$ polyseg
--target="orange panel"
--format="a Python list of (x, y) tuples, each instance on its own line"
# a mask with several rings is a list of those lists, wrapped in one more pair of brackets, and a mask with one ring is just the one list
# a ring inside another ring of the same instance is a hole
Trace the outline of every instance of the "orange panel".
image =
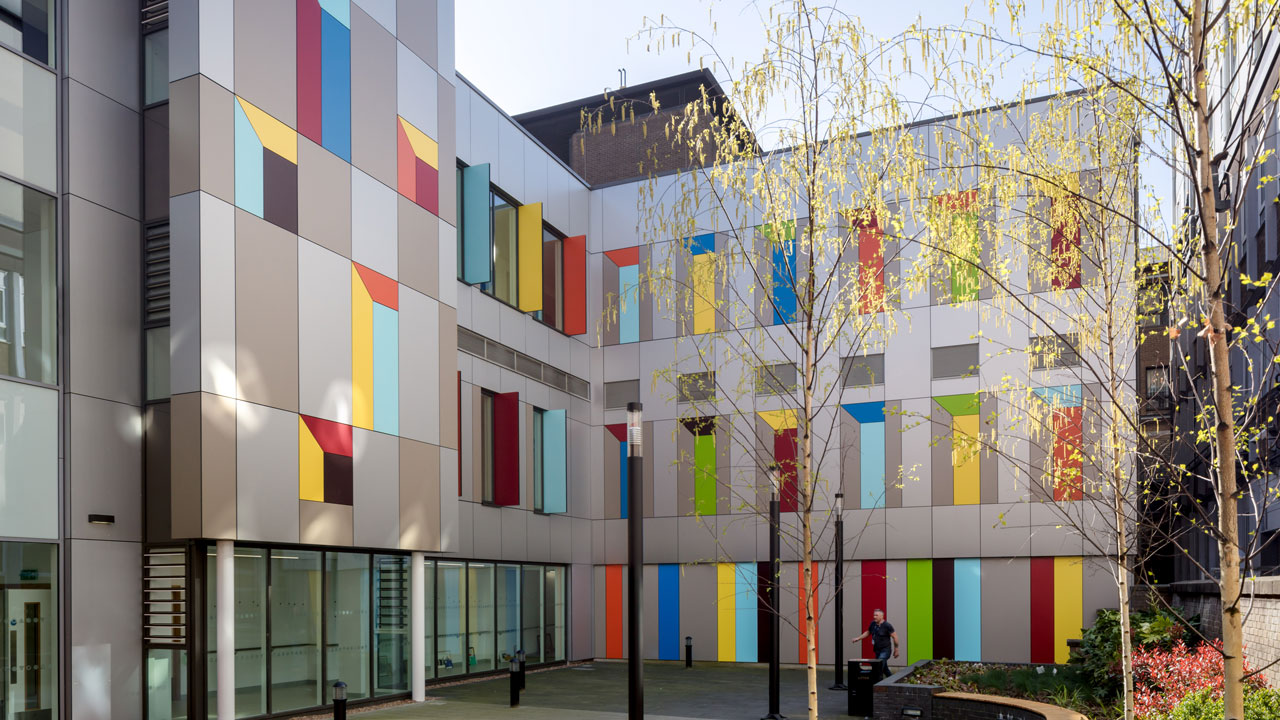
[(586, 240), (585, 235), (564, 238), (562, 245), (563, 260), (564, 332), (568, 335), (582, 335), (587, 333), (586, 291)]
[(1053, 448), (1053, 476), (1055, 501), (1071, 501), (1082, 500), (1083, 494), (1082, 470), (1083, 466), (1081, 450), (1082, 434), (1082, 408), (1077, 406), (1053, 408), (1052, 427), (1054, 433)]
[(605, 255), (611, 259), (617, 267), (625, 267), (639, 264), (639, 259), (638, 246), (634, 246), (628, 248), (606, 251)]
[(357, 263), (353, 263), (373, 301), (394, 310), (398, 310), (398, 285), (396, 281)]
[(623, 655), (623, 617), (622, 600), (623, 588), (622, 584), (623, 572), (623, 565), (609, 565), (605, 567), (606, 583), (606, 658), (622, 659)]

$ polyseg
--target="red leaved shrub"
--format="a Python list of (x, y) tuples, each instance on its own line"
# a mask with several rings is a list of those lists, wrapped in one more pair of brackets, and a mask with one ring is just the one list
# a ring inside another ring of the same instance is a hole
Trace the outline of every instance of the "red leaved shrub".
[[(1156, 718), (1164, 716), (1190, 694), (1208, 689), (1216, 699), (1221, 697), (1224, 684), (1223, 660), (1220, 641), (1213, 644), (1204, 643), (1189, 649), (1180, 638), (1168, 649), (1162, 649), (1158, 646), (1138, 647), (1134, 649), (1134, 699), (1135, 713), (1138, 718)], [(1254, 687), (1265, 687), (1265, 683), (1260, 676), (1254, 676), (1247, 682)], [(1245, 673), (1251, 672), (1246, 662)]]

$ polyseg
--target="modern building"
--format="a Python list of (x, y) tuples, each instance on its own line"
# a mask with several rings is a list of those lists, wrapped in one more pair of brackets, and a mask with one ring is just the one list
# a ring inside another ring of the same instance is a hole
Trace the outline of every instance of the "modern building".
[[(636, 199), (645, 182), (616, 161), (594, 185), (546, 143), (532, 112), (517, 123), (456, 72), (454, 29), (452, 0), (28, 0), (0, 3), (0, 89), (10, 109), (0, 117), (1, 369), (0, 608), (4, 617), (2, 719), (280, 717), (324, 704), (338, 679), (355, 701), (414, 696), (429, 682), (504, 669), (508, 655), (523, 648), (533, 664), (625, 656), (626, 469), (621, 424), (628, 399), (645, 403), (645, 657), (676, 660), (688, 635), (697, 661), (762, 662), (769, 652), (757, 595), (768, 532), (755, 509), (730, 502), (718, 487), (754, 467), (706, 425), (685, 422), (676, 394), (651, 382), (679, 340), (699, 328), (639, 301), (614, 317), (604, 312), (611, 298), (634, 292), (653, 239), (639, 236)], [(884, 607), (904, 643), (903, 661), (934, 656), (1025, 662), (1057, 662), (1097, 608), (1115, 604), (1111, 570), (1049, 505), (1075, 496), (1036, 501), (1011, 463), (952, 451), (952, 432), (974, 433), (1005, 373), (1022, 372), (1068, 406), (1089, 396), (1071, 362), (1031, 368), (979, 345), (992, 335), (976, 298), (902, 296), (893, 305), (912, 320), (877, 353), (846, 360), (837, 443), (847, 459), (826, 469), (848, 498), (844, 622), (847, 635)], [(801, 660), (798, 556), (784, 553), (782, 662)], [(834, 659), (830, 532), (821, 547), (819, 660)], [(1048, 446), (1018, 445), (1024, 464), (1047, 473), (1082, 427), (1076, 410)], [(766, 412), (759, 443), (776, 458), (794, 457), (795, 428)], [(709, 81), (697, 73), (658, 84), (678, 97)], [(1036, 337), (1013, 329), (1001, 339), (1022, 348)], [(901, 466), (915, 467), (919, 482), (896, 483)]]

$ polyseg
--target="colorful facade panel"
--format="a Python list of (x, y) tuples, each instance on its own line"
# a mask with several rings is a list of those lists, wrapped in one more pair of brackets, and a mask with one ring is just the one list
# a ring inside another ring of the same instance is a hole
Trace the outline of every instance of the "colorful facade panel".
[(274, 118), (242, 98), (235, 98), (234, 116), (235, 194), (236, 206), (291, 232), (298, 232), (298, 156), (296, 132), (286, 124)]
[(351, 33), (350, 0), (297, 0), (297, 123), (299, 132), (347, 162), (351, 162)]
[(397, 189), (400, 194), (435, 215), (439, 215), (439, 148), (437, 142), (402, 117), (397, 117)]

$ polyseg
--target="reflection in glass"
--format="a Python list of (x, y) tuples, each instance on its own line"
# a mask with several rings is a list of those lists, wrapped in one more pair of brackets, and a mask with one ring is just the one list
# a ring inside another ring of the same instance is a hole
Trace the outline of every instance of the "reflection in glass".
[(163, 326), (147, 329), (145, 337), (146, 367), (146, 400), (162, 400), (170, 397), (170, 326)]
[(425, 560), (424, 580), (425, 624), (425, 646), (424, 655), (427, 666), (425, 676), (427, 680), (435, 679), (437, 666), (435, 649), (436, 645), (436, 614), (435, 610), (436, 596), (435, 590), (436, 584), (436, 573), (434, 561)]
[(543, 641), (544, 662), (560, 661), (565, 659), (564, 638), (564, 569), (559, 567), (547, 567), (545, 577)]
[(146, 668), (147, 714), (148, 720), (187, 720), (187, 651), (182, 648), (147, 648), (146, 653)]
[(410, 691), (410, 659), (411, 652), (410, 633), (410, 557), (402, 555), (375, 555), (374, 560), (374, 609), (375, 647), (374, 694), (378, 696)]
[[(0, 49), (0, 103), (5, 109), (0, 115), (0, 171), (50, 191), (56, 190), (56, 128), (56, 78), (54, 73), (6, 50)], [(0, 28), (4, 27), (4, 6), (11, 0), (0, 0)]]
[(526, 653), (527, 663), (544, 663), (542, 652), (542, 627), (543, 619), (542, 602), (543, 584), (542, 580), (543, 566), (527, 565), (521, 568), (521, 644)]
[(492, 194), (493, 271), (493, 281), (489, 286), (489, 292), (497, 298), (511, 305), (517, 305), (517, 287), (518, 269), (517, 246), (517, 208), (497, 194)]
[(273, 713), (321, 705), (321, 552), (294, 550), (271, 550), (271, 623), (272, 633), (271, 656), (271, 709)]
[(351, 701), (369, 697), (369, 654), (370, 650), (369, 573), (370, 555), (363, 553), (349, 553), (329, 552), (325, 554), (326, 622), (325, 630), (326, 674), (325, 689), (340, 679), (347, 684), (347, 696)]
[[(234, 550), (235, 642), (236, 718), (266, 714), (266, 622), (267, 572), (266, 550), (236, 546)], [(217, 598), (216, 553), (211, 547), (208, 554), (208, 568), (206, 583), (206, 627), (208, 707), (213, 718), (217, 707)]]
[(4, 670), (0, 693), (0, 718), (7, 720), (22, 718), (58, 718), (58, 680), (57, 545), (37, 543), (0, 542), (0, 617), (3, 621), (4, 642), (0, 642), (0, 667)]
[(56, 324), (57, 318), (54, 198), (0, 178), (0, 374), (52, 384), (57, 382), (56, 367)]
[(470, 672), (480, 672), (496, 668), (494, 649), (494, 565), (487, 563), (468, 563), (468, 591), (467, 618), (469, 634), (468, 639), (467, 662)]
[(520, 624), (520, 568), (515, 565), (498, 565), (496, 580), (496, 617), (497, 633), (496, 637), (498, 658), (507, 663), (521, 647)]
[(147, 34), (143, 37), (144, 51), (144, 104), (150, 104), (169, 99), (169, 76), (168, 63), (169, 35), (168, 28)]
[(52, 9), (52, 0), (4, 0), (0, 5), (0, 42), (46, 64), (51, 64), (54, 32), (51, 21)]
[(437, 676), (444, 677), (466, 673), (465, 632), (463, 613), (466, 586), (463, 580), (464, 565), (460, 563), (437, 562), (437, 639), (436, 660)]

